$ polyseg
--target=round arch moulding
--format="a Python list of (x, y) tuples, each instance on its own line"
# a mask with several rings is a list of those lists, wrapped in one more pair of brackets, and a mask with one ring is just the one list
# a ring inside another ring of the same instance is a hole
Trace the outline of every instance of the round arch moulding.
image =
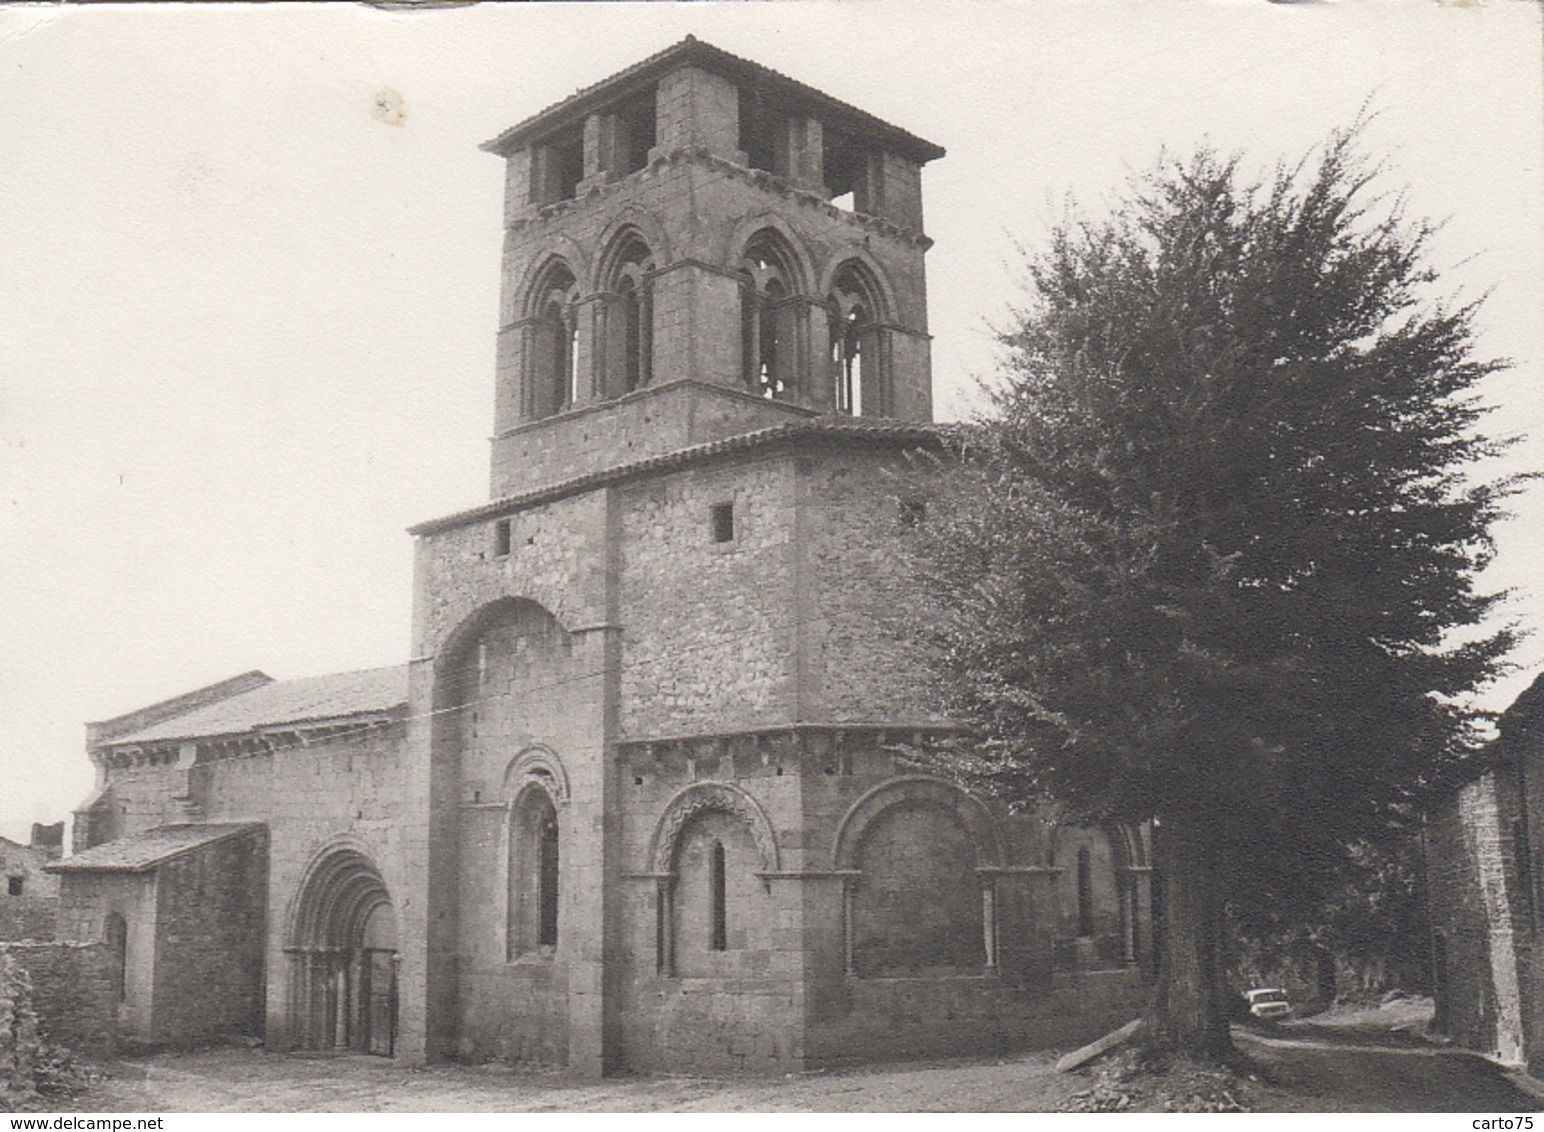
[(783, 217), (774, 212), (762, 212), (742, 220), (734, 227), (724, 246), (721, 261), (723, 269), (732, 274), (739, 273), (741, 263), (754, 241), (764, 234), (771, 236), (772, 249), (789, 262), (782, 265), (790, 277), (788, 281), (791, 294), (807, 296), (817, 294), (811, 287), (816, 277), (813, 263), (803, 239)]
[(682, 834), (689, 822), (698, 814), (714, 812), (727, 813), (743, 821), (752, 834), (760, 857), (761, 872), (771, 874), (780, 871), (779, 851), (772, 825), (760, 805), (744, 790), (726, 782), (699, 782), (684, 788), (667, 803), (657, 824), (651, 843), (649, 858), (652, 873), (661, 876), (674, 873), (676, 855)]
[(570, 797), (568, 776), (561, 760), (549, 747), (534, 745), (521, 750), (509, 763), (503, 779), (504, 799), (512, 804), (529, 787), (533, 786), (545, 790), (556, 804), (566, 803)]
[(821, 272), (816, 293), (823, 299), (832, 292), (842, 271), (849, 267), (857, 267), (864, 283), (871, 286), (880, 309), (872, 312), (874, 321), (879, 324), (890, 325), (897, 323), (900, 317), (896, 295), (884, 267), (861, 245), (848, 245), (838, 249), (830, 256)]
[(633, 205), (627, 207), (608, 224), (598, 243), (600, 249), (586, 283), (590, 294), (608, 290), (630, 244), (635, 241), (646, 248), (657, 269), (671, 261), (671, 251), (664, 227), (652, 213)]
[(974, 842), (978, 868), (1000, 868), (1005, 862), (1002, 837), (996, 821), (983, 801), (949, 781), (929, 776), (910, 776), (883, 783), (869, 790), (850, 807), (839, 823), (833, 847), (833, 867), (837, 872), (856, 869), (857, 850), (868, 827), (881, 815), (896, 806), (922, 804), (943, 808), (958, 818)]
[(303, 872), (288, 911), (287, 945), (294, 948), (345, 947), (362, 931), (371, 913), (382, 905), (395, 908), (389, 890), (370, 850), (357, 838), (350, 835), (330, 842), (316, 852)]

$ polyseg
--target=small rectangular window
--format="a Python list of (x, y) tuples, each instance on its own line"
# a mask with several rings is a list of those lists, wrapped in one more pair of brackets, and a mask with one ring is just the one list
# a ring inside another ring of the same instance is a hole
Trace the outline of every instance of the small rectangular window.
[(900, 504), (900, 524), (903, 529), (914, 529), (921, 525), (926, 516), (926, 504), (919, 500), (903, 500)]
[(23, 895), (24, 887), (24, 878), (21, 876), (9, 876), (7, 883), (7, 891), (9, 896), (17, 897)]
[(711, 506), (711, 522), (713, 538), (716, 543), (727, 543), (734, 540), (734, 526), (733, 503), (721, 503)]
[(511, 551), (511, 522), (507, 519), (497, 520), (494, 528), (495, 556), (500, 557), (508, 556)]

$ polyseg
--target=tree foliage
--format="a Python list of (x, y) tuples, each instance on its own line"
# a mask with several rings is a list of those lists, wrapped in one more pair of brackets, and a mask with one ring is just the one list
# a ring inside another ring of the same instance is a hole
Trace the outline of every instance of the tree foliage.
[(1234, 160), (1205, 151), (1139, 179), (1105, 218), (1068, 221), (1029, 264), (1030, 302), (1002, 338), (1007, 362), (991, 413), (959, 433), (959, 454), (919, 541), (919, 560), (939, 611), (929, 623), (953, 709), (985, 739), (952, 767), (1009, 799), (1052, 794), (1099, 818), (1149, 819), (1191, 848), (1179, 872), (1200, 871), (1210, 892), (1262, 931), (1324, 896), (1342, 873), (1349, 845), (1378, 840), (1409, 813), (1425, 781), (1476, 744), (1477, 718), (1464, 696), (1496, 674), (1514, 640), (1510, 629), (1487, 626), (1498, 599), (1475, 586), (1492, 549), (1488, 534), (1514, 481), (1476, 479), (1476, 466), (1506, 446), (1481, 435), (1476, 383), (1505, 363), (1475, 358), (1474, 304), (1447, 305), (1430, 298), (1437, 276), (1424, 261), (1433, 228), (1374, 195), (1353, 131), (1331, 137), (1318, 158), (1250, 183)]

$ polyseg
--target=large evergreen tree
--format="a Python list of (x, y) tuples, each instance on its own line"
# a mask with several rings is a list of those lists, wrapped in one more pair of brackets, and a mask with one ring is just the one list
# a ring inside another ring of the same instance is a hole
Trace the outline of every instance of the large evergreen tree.
[(1496, 673), (1514, 637), (1486, 624), (1498, 598), (1475, 588), (1491, 549), (1488, 534), (1514, 481), (1475, 479), (1476, 466), (1505, 446), (1482, 437), (1475, 384), (1502, 364), (1475, 358), (1472, 305), (1442, 306), (1425, 256), (1432, 228), (1368, 193), (1371, 177), (1352, 132), (1332, 137), (1319, 157), (1254, 183), (1212, 152), (1158, 166), (1100, 219), (1067, 222), (1030, 266), (1030, 301), (1005, 336), (1005, 377), (991, 413), (959, 434), (961, 456), (919, 536), (920, 565), (936, 597), (933, 633), (954, 709), (975, 725), (979, 742), (951, 768), (1013, 800), (1050, 794), (1098, 818), (1155, 819), (1155, 856), (1164, 883), (1160, 974), (1147, 1022), (1155, 1039), (1197, 1053), (1227, 1048), (1221, 931), (1225, 904), (1239, 921), (1267, 927), (1309, 907), (1340, 877), (1348, 846), (1385, 837), (1441, 766), (1473, 749), (1478, 721), (1465, 696)]

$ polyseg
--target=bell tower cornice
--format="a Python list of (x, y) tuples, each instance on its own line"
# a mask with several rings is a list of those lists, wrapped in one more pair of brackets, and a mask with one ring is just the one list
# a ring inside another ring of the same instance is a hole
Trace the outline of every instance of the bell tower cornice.
[[(512, 126), (483, 147), (506, 162), (505, 221), (491, 489), (500, 498), (549, 481), (822, 413), (928, 422), (931, 418), (930, 340), (927, 327), (921, 171), (943, 148), (771, 69), (690, 37)], [(639, 397), (669, 387), (669, 396)]]

